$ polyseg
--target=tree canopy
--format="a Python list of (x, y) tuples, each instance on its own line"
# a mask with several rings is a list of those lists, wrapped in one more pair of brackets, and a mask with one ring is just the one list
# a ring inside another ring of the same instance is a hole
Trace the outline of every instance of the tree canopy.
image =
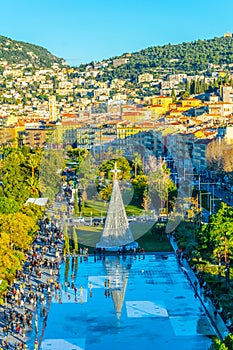
[(117, 163), (117, 167), (120, 171), (118, 175), (118, 179), (120, 179), (129, 180), (131, 177), (131, 167), (128, 161), (125, 157), (121, 156), (110, 160), (106, 160), (100, 165), (99, 169), (99, 173), (104, 175), (107, 179), (111, 180), (113, 176), (112, 170), (114, 169), (115, 163)]
[(201, 248), (210, 251), (212, 255), (216, 258), (220, 255), (223, 260), (233, 257), (233, 239), (232, 235), (233, 227), (233, 208), (229, 206), (224, 203), (222, 203), (219, 211), (215, 214), (210, 216), (208, 224), (203, 225), (198, 235), (198, 238)]
[(2, 301), (2, 295), (14, 278), (16, 270), (20, 268), (25, 258), (25, 253), (32, 242), (37, 229), (37, 221), (43, 214), (43, 210), (39, 207), (35, 205), (31, 205), (25, 206), (24, 204), (27, 199), (32, 196), (36, 197), (39, 196), (39, 171), (41, 160), (41, 153), (39, 149), (33, 151), (28, 148), (24, 147), (16, 149), (8, 147), (2, 150), (4, 155), (0, 170), (2, 183), (0, 189), (0, 278), (2, 282), (0, 285), (0, 304)]
[(209, 349), (212, 350), (233, 350), (233, 335), (231, 334), (230, 334), (222, 341), (221, 341), (218, 339), (216, 339), (214, 343), (211, 345)]
[[(211, 74), (211, 65), (227, 65), (233, 62), (233, 39), (230, 37), (215, 37), (214, 39), (204, 40), (199, 40), (191, 42), (186, 42), (178, 44), (169, 44), (162, 46), (154, 46), (132, 53), (128, 56), (124, 55), (113, 58), (113, 62), (115, 58), (127, 58), (126, 63), (116, 67), (112, 64), (105, 68), (98, 79), (103, 81), (115, 79), (126, 79), (133, 83), (137, 82), (137, 76), (144, 73), (150, 73), (154, 75), (164, 74), (164, 72), (171, 73), (181, 73), (194, 74), (199, 73), (202, 71), (209, 71)], [(198, 82), (195, 87), (191, 88), (198, 90)]]
[[(21, 63), (27, 64), (31, 64), (34, 66), (43, 67), (51, 67), (55, 62), (62, 66), (62, 59), (57, 57), (49, 52), (48, 50), (40, 46), (32, 44), (14, 40), (4, 36), (0, 36), (0, 57), (8, 62), (8, 64), (17, 64)], [(7, 46), (8, 50), (4, 50)]]

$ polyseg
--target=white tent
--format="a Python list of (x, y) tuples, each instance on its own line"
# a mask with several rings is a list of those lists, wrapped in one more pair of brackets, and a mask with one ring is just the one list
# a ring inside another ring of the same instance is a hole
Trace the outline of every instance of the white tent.
[(48, 198), (46, 197), (43, 197), (39, 198), (29, 198), (25, 203), (25, 205), (27, 205), (31, 203), (31, 204), (35, 204), (39, 206), (45, 206), (47, 204), (48, 200)]

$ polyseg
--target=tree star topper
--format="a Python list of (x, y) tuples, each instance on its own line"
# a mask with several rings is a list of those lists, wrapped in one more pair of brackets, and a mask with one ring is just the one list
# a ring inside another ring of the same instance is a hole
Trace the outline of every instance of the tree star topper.
[(114, 169), (110, 171), (113, 173), (113, 180), (116, 180), (117, 179), (117, 175), (120, 171), (121, 173), (121, 170), (117, 169), (117, 162), (115, 162), (114, 167)]

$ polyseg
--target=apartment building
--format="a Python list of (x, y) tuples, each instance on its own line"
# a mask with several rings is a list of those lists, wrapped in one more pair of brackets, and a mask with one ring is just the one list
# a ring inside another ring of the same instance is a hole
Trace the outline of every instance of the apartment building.
[(153, 74), (147, 73), (143, 74), (142, 74), (138, 76), (138, 83), (141, 84), (139, 83), (149, 82), (153, 81)]
[(206, 171), (207, 169), (207, 156), (208, 148), (213, 140), (215, 139), (196, 139), (193, 143), (193, 153), (192, 160), (193, 166), (196, 170), (197, 173), (202, 173)]

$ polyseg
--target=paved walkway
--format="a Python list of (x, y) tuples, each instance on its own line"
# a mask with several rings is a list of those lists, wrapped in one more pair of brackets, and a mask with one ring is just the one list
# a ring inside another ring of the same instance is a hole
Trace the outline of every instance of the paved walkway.
[[(2, 349), (38, 349), (41, 342), (46, 324), (50, 303), (52, 296), (60, 287), (57, 281), (60, 269), (60, 264), (62, 257), (63, 241), (63, 237), (59, 226), (51, 223), (42, 224), (41, 229), (38, 233), (36, 238), (31, 248), (28, 253), (28, 257), (23, 270), (18, 272), (17, 276), (6, 297), (5, 304), (0, 306), (0, 337), (2, 344)], [(184, 258), (181, 262), (182, 268), (190, 282), (205, 311), (217, 333), (221, 340), (228, 334), (228, 330), (219, 312), (217, 312), (210, 298), (206, 297), (197, 277)], [(171, 238), (171, 243), (176, 253), (178, 248), (175, 241)], [(38, 342), (38, 347), (34, 344), (34, 340)], [(28, 348), (26, 344), (29, 344)]]
[(79, 256), (76, 268), (71, 259), (61, 265), (60, 276), (60, 281), (62, 288), (61, 302), (53, 298), (50, 308), (47, 325), (41, 346), (41, 350), (101, 350), (112, 349), (116, 350), (129, 349), (140, 350), (144, 348), (148, 350), (160, 349), (165, 350), (177, 349), (182, 350), (208, 349), (211, 343), (210, 336), (217, 334), (205, 313), (199, 299), (195, 298), (195, 294), (186, 276), (177, 262), (176, 255), (173, 252), (169, 253), (127, 254), (117, 255), (90, 255), (85, 259)]
[[(186, 259), (181, 259), (180, 262), (181, 265), (183, 270), (191, 284), (197, 297), (198, 297), (206, 313), (210, 320), (212, 325), (215, 329), (218, 336), (221, 340), (224, 339), (229, 332), (226, 325), (223, 320), (220, 313), (213, 304), (213, 303), (210, 298), (205, 295), (203, 286), (200, 286), (200, 282), (193, 270), (190, 267)], [(173, 238), (170, 239), (171, 243), (175, 252), (177, 252), (179, 249), (176, 242)]]

